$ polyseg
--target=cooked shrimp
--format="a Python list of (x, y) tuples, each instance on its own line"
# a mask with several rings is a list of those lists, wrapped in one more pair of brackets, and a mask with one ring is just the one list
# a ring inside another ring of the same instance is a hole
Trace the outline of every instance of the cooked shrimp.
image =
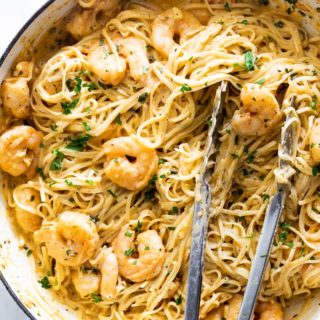
[(148, 59), (147, 54), (146, 43), (142, 40), (132, 37), (122, 38), (124, 37), (118, 37), (114, 39), (115, 43), (119, 45), (119, 54), (124, 56), (127, 60), (132, 78), (137, 81), (143, 79), (147, 72), (150, 64)]
[(271, 130), (276, 124), (280, 122), (282, 115), (278, 102), (272, 93), (266, 88), (256, 84), (246, 83), (241, 91), (240, 98), (242, 105), (238, 111), (236, 111), (232, 119), (232, 127), (239, 135), (246, 136), (260, 136), (265, 134)]
[(187, 11), (183, 11), (178, 8), (174, 7), (165, 11), (159, 15), (157, 17), (154, 21), (152, 27), (152, 40), (153, 46), (159, 53), (165, 57), (168, 57), (171, 52), (178, 46), (174, 39), (177, 35), (179, 38), (179, 45), (185, 42), (193, 32), (197, 31), (201, 26), (201, 24), (195, 16)]
[(273, 302), (259, 302), (256, 307), (255, 312), (260, 316), (259, 320), (283, 320), (283, 312), (281, 307), (279, 303)]
[(30, 92), (27, 79), (20, 77), (14, 77), (6, 79), (2, 84), (1, 87), (1, 95), (3, 102), (4, 111), (9, 114), (19, 119), (24, 119), (29, 115), (30, 111)]
[(78, 266), (84, 263), (93, 256), (98, 244), (99, 238), (96, 226), (90, 219), (90, 217), (85, 214), (73, 212), (65, 212), (60, 215), (56, 224), (52, 227), (42, 227), (37, 233), (37, 235), (46, 245), (49, 255), (54, 258), (63, 265), (68, 266)]
[(319, 163), (320, 161), (320, 119), (318, 118), (316, 119), (315, 119), (312, 127), (309, 139), (310, 150), (312, 158), (315, 162)]
[(16, 218), (18, 223), (23, 230), (27, 232), (33, 232), (37, 230), (41, 227), (42, 222), (42, 218), (36, 214), (36, 208), (40, 203), (40, 196), (38, 191), (32, 188), (23, 188), (20, 192), (16, 194), (16, 200), (15, 198), (16, 208), (15, 207), (16, 214)]
[(205, 318), (205, 320), (218, 320), (222, 319), (233, 320), (237, 320), (239, 313), (242, 301), (242, 295), (238, 294), (235, 294), (232, 299), (228, 301), (223, 305), (218, 308), (211, 311)]
[(28, 169), (32, 168), (32, 164), (36, 161), (35, 155), (36, 156), (39, 150), (39, 146), (42, 140), (42, 133), (37, 131), (33, 128), (29, 126), (16, 126), (2, 134), (0, 138), (0, 168), (13, 176), (18, 176), (27, 172)]
[(29, 61), (22, 61), (18, 63), (17, 64), (13, 73), (13, 76), (16, 77), (23, 77), (29, 80), (32, 78), (33, 70), (34, 66), (33, 62)]
[(136, 240), (138, 245), (137, 249), (139, 256), (138, 258), (132, 257), (135, 253), (133, 246), (135, 238), (135, 231), (131, 230), (128, 224), (122, 228), (113, 244), (113, 248), (119, 264), (119, 271), (122, 276), (134, 282), (140, 282), (152, 279), (160, 273), (165, 259), (165, 250), (161, 239), (157, 232), (153, 230), (149, 230), (141, 233), (138, 235)]
[(103, 298), (107, 299), (114, 298), (116, 294), (116, 288), (119, 270), (118, 272), (118, 263), (117, 258), (112, 248), (104, 247), (94, 260), (91, 261), (92, 264), (96, 264), (101, 274), (101, 280), (100, 293)]
[(89, 9), (81, 10), (76, 10), (70, 17), (68, 22), (66, 26), (66, 30), (75, 38), (79, 40), (84, 37), (92, 33), (107, 22), (110, 18), (114, 17), (119, 10), (119, 1), (115, 0), (102, 0), (93, 2), (88, 6), (82, 6)]
[(218, 308), (213, 310), (208, 314), (206, 316), (204, 319), (207, 320), (216, 320), (227, 319), (225, 318), (224, 317), (224, 307), (222, 306)]
[(122, 82), (125, 76), (126, 72), (126, 60), (121, 57), (116, 55), (109, 51), (109, 46), (105, 45), (101, 46), (98, 46), (89, 53), (88, 57), (89, 67), (91, 71), (95, 74), (104, 82), (108, 84), (117, 85)]
[(127, 62), (128, 62), (130, 73), (133, 79), (137, 81), (143, 79), (147, 73), (149, 66), (149, 62), (147, 55), (146, 43), (142, 40), (131, 37), (125, 38), (118, 36), (113, 39), (113, 41), (118, 47), (118, 53), (114, 54), (108, 45), (97, 46), (89, 53), (88, 58), (89, 66), (92, 72), (96, 74), (103, 81), (108, 84), (117, 85), (122, 82), (126, 74)]
[(95, 31), (99, 26), (94, 19), (93, 12), (93, 10), (76, 10), (70, 17), (69, 21), (66, 25), (66, 29), (75, 39), (79, 40), (85, 36), (86, 36)]
[(91, 294), (99, 291), (100, 284), (101, 280), (101, 275), (96, 272), (91, 271), (93, 270), (86, 270), (85, 268), (81, 268), (78, 270), (73, 270), (71, 274), (72, 280), (73, 283), (76, 290), (79, 294), (81, 298), (85, 298)]
[(3, 101), (3, 107), (5, 112), (19, 119), (23, 119), (27, 117), (30, 113), (30, 92), (28, 82), (32, 77), (33, 67), (33, 63), (26, 61), (22, 61), (17, 64), (15, 69), (13, 73), (13, 77), (7, 79), (3, 82), (1, 86), (0, 95)]
[(111, 139), (104, 145), (104, 149), (107, 156), (107, 161), (105, 169), (105, 173), (110, 180), (121, 187), (130, 190), (138, 190), (144, 188), (157, 170), (158, 166), (158, 159), (156, 151), (144, 145), (132, 136), (130, 137), (123, 137)]
[(227, 303), (224, 307), (224, 317), (229, 320), (237, 320), (239, 313), (242, 301), (242, 295), (238, 294), (235, 294), (232, 299), (229, 301)]

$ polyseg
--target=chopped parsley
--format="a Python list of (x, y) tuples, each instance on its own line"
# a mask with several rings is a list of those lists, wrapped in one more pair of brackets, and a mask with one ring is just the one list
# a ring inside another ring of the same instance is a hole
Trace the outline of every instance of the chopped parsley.
[(311, 109), (315, 110), (316, 112), (317, 108), (317, 96), (314, 95), (312, 98), (312, 100), (310, 104)]
[(124, 252), (124, 255), (128, 257), (133, 255), (134, 253), (134, 249), (131, 248), (127, 250)]
[(149, 180), (148, 185), (150, 186), (154, 186), (158, 178), (157, 175), (153, 175), (153, 177)]
[(86, 70), (81, 70), (77, 73), (81, 76), (84, 75), (91, 75), (90, 71)]
[(142, 222), (139, 220), (138, 219), (137, 225), (135, 229), (136, 232), (139, 233), (142, 231)]
[(241, 24), (248, 25), (248, 20), (245, 19), (241, 21)]
[(244, 176), (248, 176), (249, 174), (248, 170), (244, 168), (242, 171), (242, 172)]
[(183, 84), (180, 89), (180, 91), (184, 93), (187, 92), (191, 91), (193, 89), (187, 84)]
[(317, 176), (320, 172), (320, 165), (316, 165), (318, 166), (314, 166), (312, 169), (312, 174), (313, 176)]
[(169, 226), (168, 229), (171, 230), (175, 230), (177, 228), (174, 226)]
[(294, 246), (293, 242), (291, 241), (292, 242), (287, 242), (284, 244), (291, 248), (295, 247)]
[(71, 102), (61, 102), (61, 108), (63, 109), (63, 113), (66, 114), (71, 114), (71, 110), (75, 108), (79, 101), (79, 99), (76, 99)]
[(91, 298), (94, 303), (98, 303), (102, 301), (103, 301), (103, 300), (100, 294), (96, 293), (92, 293), (91, 296)]
[(31, 256), (33, 252), (31, 249), (27, 249), (26, 253), (27, 257)]
[(248, 153), (247, 159), (247, 163), (252, 163), (254, 160), (256, 156), (256, 151), (251, 152), (249, 155)]
[(269, 0), (259, 0), (259, 3), (266, 6), (269, 5)]
[(55, 124), (51, 124), (50, 127), (51, 130), (53, 131), (57, 131), (58, 126)]
[(157, 190), (153, 189), (149, 189), (151, 190), (146, 191), (144, 195), (145, 196), (145, 200), (148, 201), (153, 201), (155, 198), (155, 191)]
[(65, 181), (64, 181), (66, 185), (71, 187), (72, 186), (74, 185), (73, 182), (70, 181), (66, 179)]
[(231, 10), (229, 3), (225, 3), (224, 6), (224, 10), (230, 12)]
[(122, 121), (119, 115), (115, 118), (115, 122), (119, 125), (122, 125)]
[(110, 195), (116, 199), (116, 196), (112, 190), (108, 189), (107, 191)]
[(103, 46), (104, 42), (104, 38), (100, 38), (99, 42), (99, 46)]
[(86, 83), (82, 86), (88, 88), (89, 93), (90, 92), (97, 89), (97, 87), (95, 83), (91, 82), (87, 83)]
[(165, 164), (163, 163), (167, 162), (167, 160), (162, 158), (160, 158), (158, 162), (158, 164)]
[(88, 124), (88, 123), (83, 121), (82, 123), (86, 131), (90, 131), (91, 129), (91, 128)]
[(53, 154), (55, 155), (55, 158), (52, 162), (50, 166), (50, 170), (53, 171), (58, 171), (62, 169), (62, 163), (65, 157), (65, 155), (61, 152), (58, 150), (53, 150)]
[(125, 234), (125, 236), (131, 238), (132, 234), (130, 231), (126, 231)]
[(264, 202), (270, 199), (270, 198), (269, 194), (265, 193), (263, 193), (262, 196), (263, 202)]
[(285, 230), (279, 234), (279, 239), (281, 242), (285, 242), (287, 239), (288, 232)]
[(82, 136), (71, 139), (71, 142), (65, 147), (68, 149), (76, 151), (83, 151), (87, 143), (91, 137), (90, 135), (85, 135), (83, 136)]
[(42, 288), (49, 289), (53, 286), (51, 285), (47, 276), (45, 276), (45, 277), (38, 281), (38, 283), (40, 283), (42, 287)]
[(145, 246), (144, 250), (150, 250), (150, 247), (149, 246)]
[(263, 85), (265, 83), (265, 79), (263, 77), (261, 80), (260, 78), (257, 82), (256, 80), (256, 84)]
[(138, 97), (138, 101), (141, 103), (144, 103), (146, 100), (148, 96), (148, 94), (149, 93), (145, 92)]
[(74, 90), (76, 94), (79, 94), (81, 92), (82, 84), (82, 79), (78, 78), (80, 77), (75, 77), (75, 82), (76, 84)]
[(38, 173), (44, 181), (45, 179), (46, 181), (46, 177), (43, 171), (44, 170), (38, 167), (37, 169), (36, 167), (36, 173)]
[(247, 51), (244, 56), (245, 63), (244, 64), (246, 70), (249, 71), (253, 70), (254, 68), (255, 61), (255, 57), (253, 56), (252, 51)]
[(179, 295), (179, 296), (175, 298), (175, 301), (176, 305), (180, 305), (182, 302), (182, 295)]
[(290, 227), (290, 223), (285, 221), (280, 224), (280, 228), (284, 230)]
[(279, 28), (283, 28), (284, 24), (284, 22), (280, 20), (276, 22), (275, 21), (274, 25)]
[(296, 4), (298, 0), (286, 0), (287, 2), (293, 6), (295, 6), (295, 4)]
[(66, 80), (66, 85), (67, 87), (70, 91), (73, 90), (73, 81), (71, 79), (67, 79), (69, 80)]
[(174, 206), (171, 211), (172, 216), (173, 215), (175, 215), (179, 214), (179, 210), (178, 207), (176, 207)]

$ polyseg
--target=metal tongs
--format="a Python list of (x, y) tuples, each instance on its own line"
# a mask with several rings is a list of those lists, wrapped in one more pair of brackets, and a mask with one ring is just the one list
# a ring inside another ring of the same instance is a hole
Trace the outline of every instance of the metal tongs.
[[(248, 320), (252, 319), (256, 302), (261, 285), (264, 273), (269, 257), (274, 237), (282, 211), (284, 207), (286, 197), (290, 188), (290, 184), (286, 183), (277, 183), (277, 191), (270, 203), (265, 216), (260, 238), (249, 277), (246, 289), (238, 318), (238, 320)], [(289, 160), (294, 152), (293, 148), (294, 132), (293, 123), (291, 113), (286, 118), (285, 123), (282, 129), (280, 147), (278, 151), (279, 159), (279, 166), (280, 170), (290, 169), (291, 165)], [(295, 100), (293, 96), (290, 103), (291, 107), (294, 108)]]
[(211, 122), (205, 147), (203, 160), (200, 171), (199, 178), (197, 182), (196, 199), (194, 207), (194, 212), (192, 234), (192, 238), (188, 279), (187, 297), (185, 315), (184, 320), (198, 320), (200, 303), (200, 299), (202, 283), (202, 275), (204, 260), (204, 252), (206, 240), (208, 216), (210, 208), (211, 196), (210, 191), (209, 180), (213, 172), (213, 168), (209, 168), (208, 166), (210, 158), (216, 151), (216, 145), (218, 138), (218, 129), (222, 121), (222, 111), (225, 103), (228, 84), (226, 81), (223, 81), (217, 90), (215, 95), (213, 112), (211, 118)]

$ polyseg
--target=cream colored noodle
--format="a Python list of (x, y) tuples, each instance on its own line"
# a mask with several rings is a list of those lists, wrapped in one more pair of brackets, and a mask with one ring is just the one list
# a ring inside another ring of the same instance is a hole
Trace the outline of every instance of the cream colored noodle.
[[(180, 0), (180, 8), (194, 14), (201, 21), (167, 57), (163, 56), (152, 39), (153, 22), (163, 9), (154, 1), (146, 3), (139, 1), (126, 3), (124, 10), (102, 27), (72, 46), (62, 48), (45, 63), (32, 79), (30, 122), (44, 136), (39, 149), (37, 173), (33, 178), (4, 176), (5, 196), (13, 213), (17, 207), (29, 208), (21, 199), (26, 189), (38, 190), (40, 199), (32, 213), (40, 218), (41, 228), (49, 231), (63, 212), (76, 212), (89, 216), (97, 231), (96, 253), (101, 252), (103, 246), (111, 247), (123, 226), (129, 224), (132, 230), (140, 226), (141, 231), (156, 230), (164, 246), (164, 261), (158, 276), (141, 282), (133, 282), (116, 274), (116, 294), (110, 298), (101, 298), (100, 294), (80, 296), (72, 280), (72, 274), (76, 271), (94, 275), (100, 256), (93, 261), (94, 254), (80, 266), (67, 266), (50, 256), (47, 245), (33, 233), (26, 233), (28, 245), (32, 248), (40, 279), (46, 276), (56, 296), (81, 313), (82, 319), (183, 319), (196, 180), (202, 159), (216, 85), (223, 80), (229, 81), (230, 87), (220, 135), (220, 144), (214, 164), (215, 168), (212, 178), (212, 209), (210, 213), (200, 313), (202, 319), (214, 319), (219, 314), (224, 317), (224, 306), (244, 291), (268, 204), (276, 189), (276, 181), (285, 181), (294, 173), (293, 182), (274, 243), (259, 297), (260, 302), (279, 302), (284, 309), (291, 297), (304, 294), (310, 295), (313, 289), (320, 287), (320, 214), (320, 178), (317, 174), (320, 168), (311, 151), (318, 146), (310, 142), (313, 126), (319, 114), (320, 89), (318, 72), (320, 67), (318, 36), (310, 37), (301, 25), (299, 12), (285, 1), (280, 2), (280, 9), (246, 2), (228, 3)], [(154, 177), (143, 189), (130, 191), (115, 184), (106, 175), (106, 157), (104, 145), (109, 139), (132, 135), (146, 147), (156, 150), (159, 163)], [(287, 90), (280, 104), (279, 119), (268, 132), (261, 135), (239, 135), (233, 127), (232, 119), (236, 110), (241, 109), (240, 92), (246, 83), (257, 83), (276, 96), (278, 88), (286, 84)], [(139, 81), (132, 78), (129, 64), (122, 81), (113, 86), (105, 84), (91, 69), (88, 56), (93, 47), (108, 44), (115, 64), (121, 63), (118, 44), (113, 36), (118, 31), (123, 38), (131, 37), (143, 42), (149, 63)], [(297, 134), (292, 161), (294, 172), (278, 171), (278, 145), (285, 114), (293, 113)], [(71, 141), (84, 136), (88, 138), (79, 150), (67, 148)], [(64, 154), (59, 171), (50, 167), (59, 155), (56, 150)], [(252, 53), (254, 64), (251, 69), (246, 67), (245, 57), (248, 50)], [(89, 10), (96, 5), (94, 0), (80, 0), (80, 5)], [(295, 109), (290, 108), (290, 100), (294, 95), (296, 99)], [(62, 104), (75, 102), (66, 113)], [(9, 117), (6, 126), (20, 123)], [(287, 8), (292, 8), (292, 14), (287, 14)]]

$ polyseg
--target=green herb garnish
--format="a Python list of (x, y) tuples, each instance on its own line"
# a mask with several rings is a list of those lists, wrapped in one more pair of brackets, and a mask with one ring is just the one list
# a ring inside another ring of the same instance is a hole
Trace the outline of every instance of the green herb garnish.
[(51, 285), (47, 276), (45, 276), (45, 277), (38, 281), (38, 283), (40, 283), (42, 287), (42, 288), (49, 289), (53, 286)]
[(55, 159), (52, 162), (50, 166), (50, 170), (53, 171), (57, 171), (62, 169), (62, 161), (64, 160), (65, 156), (63, 153), (58, 150), (53, 150), (53, 154), (55, 155)]
[(92, 293), (91, 296), (91, 298), (94, 303), (98, 303), (102, 301), (103, 301), (103, 300), (100, 294), (96, 293)]
[(148, 94), (149, 93), (145, 92), (139, 96), (138, 100), (140, 103), (144, 103), (146, 100), (148, 96)]
[(71, 110), (75, 108), (79, 101), (79, 99), (76, 99), (71, 102), (61, 102), (61, 106), (64, 112), (62, 113), (67, 114), (71, 114)]
[(245, 63), (244, 64), (246, 70), (249, 71), (254, 69), (255, 60), (256, 60), (252, 53), (252, 51), (247, 51), (244, 56)]
[(82, 136), (71, 139), (71, 142), (65, 147), (68, 149), (76, 151), (83, 151), (87, 143), (91, 137), (90, 135), (85, 135), (83, 136)]

